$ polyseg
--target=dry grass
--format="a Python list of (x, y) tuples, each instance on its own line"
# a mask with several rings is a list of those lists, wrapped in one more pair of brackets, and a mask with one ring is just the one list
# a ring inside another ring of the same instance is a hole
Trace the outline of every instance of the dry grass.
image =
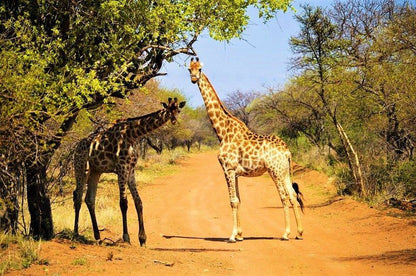
[[(176, 150), (170, 151), (165, 150), (162, 155), (153, 154), (148, 156), (147, 160), (139, 160), (136, 169), (136, 180), (139, 190), (147, 184), (152, 182), (155, 178), (174, 174), (178, 168), (176, 165), (179, 160), (185, 157), (187, 153), (182, 148), (177, 148)], [(117, 181), (117, 176), (114, 174), (103, 174), (100, 179), (97, 191), (96, 202), (96, 211), (98, 223), (100, 228), (117, 223), (121, 220), (121, 215), (119, 205), (119, 191)], [(73, 229), (74, 217), (74, 213), (72, 197), (72, 192), (75, 186), (75, 180), (69, 185), (65, 188), (64, 196), (57, 199), (52, 205), (55, 232), (57, 233)], [(81, 208), (79, 226), (79, 233), (93, 240), (93, 234), (91, 224), (90, 215), (84, 202)], [(130, 194), (127, 188), (128, 198), (131, 200)]]
[[(74, 213), (72, 197), (72, 193), (75, 187), (75, 179), (69, 179), (67, 184), (63, 188), (63, 195), (53, 197), (52, 207), (54, 226), (54, 231), (62, 237), (75, 240), (73, 242), (91, 242), (94, 240), (89, 212), (84, 202), (81, 208), (79, 226), (79, 233), (83, 236), (80, 238), (75, 238), (72, 231), (74, 220)], [(33, 263), (47, 263), (47, 260), (39, 260), (39, 252), (41, 247), (41, 243), (24, 237), (23, 235), (12, 235), (0, 233), (0, 276), (12, 269), (18, 270), (28, 267)], [(178, 170), (177, 162), (181, 159), (186, 157), (187, 152), (180, 148), (172, 151), (165, 150), (162, 155), (153, 154), (148, 156), (147, 160), (139, 160), (136, 169), (136, 181), (139, 190), (149, 183), (152, 183), (155, 178), (173, 174)], [(119, 207), (119, 191), (117, 181), (117, 176), (114, 174), (103, 174), (100, 179), (96, 200), (96, 212), (100, 228), (118, 223), (121, 219), (121, 215)], [(23, 209), (25, 222), (22, 221), (22, 215), (20, 223), (28, 228), (28, 223), (30, 217), (26, 205)], [(73, 261), (73, 265), (86, 265), (85, 259), (80, 258)], [(132, 199), (127, 188), (127, 190), (129, 200)], [(28, 229), (23, 232), (28, 233)]]
[(41, 243), (32, 239), (28, 239), (21, 235), (15, 235), (0, 233), (0, 275), (4, 275), (8, 271), (11, 269), (21, 269), (29, 267), (33, 262), (40, 262), (45, 263), (48, 261), (39, 261), (39, 254)]

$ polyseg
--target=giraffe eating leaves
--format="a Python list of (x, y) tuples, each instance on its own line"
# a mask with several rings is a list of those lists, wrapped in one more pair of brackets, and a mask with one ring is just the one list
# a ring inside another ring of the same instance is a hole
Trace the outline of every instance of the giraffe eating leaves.
[(238, 177), (243, 176), (249, 177), (262, 175), (263, 173), (268, 172), (272, 178), (276, 186), (283, 205), (285, 222), (285, 231), (282, 237), (283, 240), (288, 240), (290, 232), (289, 211), (289, 203), (293, 208), (297, 225), (297, 239), (302, 239), (303, 232), (300, 215), (299, 207), (303, 210), (302, 194), (300, 192), (297, 184), (291, 182), (291, 154), (285, 142), (276, 136), (259, 135), (249, 130), (246, 125), (234, 116), (226, 109), (216, 93), (212, 85), (206, 76), (202, 71), (202, 66), (197, 57), (195, 61), (192, 57), (189, 68), (192, 83), (197, 83), (205, 104), (209, 118), (220, 142), (220, 146), (218, 158), (224, 172), (228, 188), (233, 217), (233, 229), (229, 241), (234, 242), (243, 240), (242, 231), (239, 214), (240, 200), (238, 185)]
[(85, 201), (90, 213), (93, 229), (95, 239), (100, 240), (100, 235), (95, 213), (95, 201), (98, 182), (102, 173), (116, 173), (118, 177), (118, 181), (120, 196), (120, 208), (122, 213), (123, 225), (123, 241), (130, 242), (127, 225), (127, 209), (126, 184), (127, 184), (134, 200), (139, 222), (139, 240), (141, 246), (145, 245), (146, 239), (143, 218), (143, 206), (135, 182), (135, 167), (138, 157), (136, 146), (139, 140), (138, 138), (160, 127), (170, 120), (172, 124), (176, 123), (178, 113), (184, 106), (186, 102), (178, 102), (177, 98), (173, 99), (169, 98), (168, 103), (162, 103), (164, 108), (155, 112), (142, 116), (118, 121), (108, 129), (102, 132), (94, 133), (88, 137), (81, 140), (77, 145), (74, 156), (74, 163), (76, 182), (76, 188), (73, 194), (74, 207), (75, 211), (74, 234), (78, 236), (78, 224), (83, 192), (87, 185), (87, 190)]

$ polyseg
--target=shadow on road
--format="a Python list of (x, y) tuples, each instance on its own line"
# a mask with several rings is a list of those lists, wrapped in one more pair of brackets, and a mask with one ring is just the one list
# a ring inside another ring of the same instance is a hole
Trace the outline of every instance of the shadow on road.
[(160, 251), (180, 252), (192, 252), (196, 253), (203, 252), (237, 252), (242, 250), (240, 249), (234, 249), (208, 248), (150, 248), (151, 250)]
[[(309, 208), (311, 209), (325, 207), (331, 205), (335, 203), (343, 200), (345, 198), (341, 197), (337, 196), (337, 197), (332, 198), (322, 203), (313, 204), (305, 205), (304, 208)], [(270, 206), (266, 207), (264, 207), (262, 208), (269, 209), (283, 209), (283, 206)], [(288, 208), (292, 208), (291, 206)]]
[(385, 252), (381, 254), (375, 255), (368, 255), (349, 257), (338, 258), (338, 260), (343, 261), (359, 261), (380, 262), (392, 264), (398, 264), (415, 265), (416, 261), (416, 249), (403, 249), (405, 250), (389, 251)]
[[(191, 236), (171, 235), (163, 235), (164, 238), (169, 239), (175, 238), (180, 239), (190, 239), (203, 240), (217, 242), (227, 242), (227, 244), (229, 240), (228, 238), (208, 237), (195, 237)], [(260, 237), (244, 237), (244, 240), (281, 240), (281, 238), (279, 237), (264, 237), (258, 236)]]

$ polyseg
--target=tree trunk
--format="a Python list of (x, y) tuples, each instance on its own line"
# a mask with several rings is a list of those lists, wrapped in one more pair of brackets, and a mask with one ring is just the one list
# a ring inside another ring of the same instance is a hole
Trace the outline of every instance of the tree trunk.
[(350, 168), (353, 174), (355, 182), (355, 190), (359, 193), (361, 197), (366, 197), (367, 195), (366, 190), (364, 185), (364, 181), (362, 175), (361, 167), (358, 156), (345, 131), (340, 123), (336, 122), (336, 127), (341, 140), (347, 154), (347, 156)]
[[(23, 187), (23, 178), (22, 171), (21, 167), (14, 163), (12, 166), (5, 165), (7, 164), (2, 162), (0, 170), (0, 230), (6, 233), (10, 232), (14, 234), (18, 231), (19, 206), (19, 198), (20, 188)], [(9, 171), (10, 167), (14, 167), (12, 171)]]
[(47, 193), (47, 189), (46, 166), (38, 165), (27, 168), (27, 196), (29, 212), (31, 217), (30, 230), (31, 235), (36, 239), (50, 240), (54, 236), (52, 215), (50, 199)]
[(1, 198), (0, 201), (0, 230), (6, 233), (11, 232), (9, 233), (15, 234), (17, 231), (17, 226), (19, 211), (19, 207), (17, 195), (12, 195), (14, 196), (9, 196), (6, 198)]
[(192, 145), (192, 141), (190, 140), (185, 140), (185, 144), (187, 149), (187, 152), (191, 152), (190, 151)]

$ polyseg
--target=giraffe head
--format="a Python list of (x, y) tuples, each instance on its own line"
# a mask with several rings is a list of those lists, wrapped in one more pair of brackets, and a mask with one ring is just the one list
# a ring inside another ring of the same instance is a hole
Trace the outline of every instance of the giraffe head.
[(191, 82), (194, 83), (198, 82), (202, 75), (202, 65), (199, 61), (199, 60), (198, 56), (195, 61), (194, 58), (191, 58), (191, 61), (188, 69), (190, 73), (191, 77)]
[(168, 101), (168, 103), (162, 103), (163, 107), (168, 111), (168, 115), (170, 116), (171, 123), (174, 124), (175, 124), (177, 120), (176, 116), (180, 113), (181, 109), (185, 106), (186, 102), (184, 101), (179, 103), (177, 98), (171, 99), (173, 98), (169, 98)]

